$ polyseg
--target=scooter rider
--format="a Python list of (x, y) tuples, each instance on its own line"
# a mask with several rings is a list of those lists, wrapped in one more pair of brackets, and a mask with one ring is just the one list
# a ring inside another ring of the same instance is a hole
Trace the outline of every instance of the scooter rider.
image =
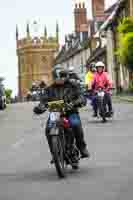
[[(112, 87), (112, 81), (111, 81), (107, 72), (105, 72), (105, 64), (102, 62), (100, 61), (96, 63), (96, 67), (97, 71), (95, 74), (94, 78), (92, 82), (92, 89), (94, 92), (95, 94), (95, 90), (96, 91), (100, 88), (104, 89), (105, 93), (104, 99), (105, 97), (105, 102), (107, 103), (109, 112), (109, 117), (112, 116), (113, 113), (112, 102), (110, 91), (110, 90)], [(97, 107), (96, 96), (94, 100), (93, 99), (94, 111), (94, 117), (97, 117)]]

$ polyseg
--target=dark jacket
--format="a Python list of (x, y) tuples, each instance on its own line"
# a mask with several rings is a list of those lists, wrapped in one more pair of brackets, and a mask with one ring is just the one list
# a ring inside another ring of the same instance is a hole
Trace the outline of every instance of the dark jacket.
[(71, 82), (71, 80), (69, 79), (65, 81), (64, 86), (64, 96), (63, 98), (66, 103), (72, 103), (73, 105), (73, 109), (68, 112), (68, 114), (75, 113), (75, 112), (78, 113), (78, 108), (82, 107), (86, 105), (86, 99), (83, 93), (82, 92), (80, 85), (80, 83), (78, 82)]
[(75, 81), (75, 77), (71, 78), (65, 79), (64, 83), (60, 85), (55, 85), (57, 84), (52, 85), (49, 87), (45, 88), (45, 95), (41, 96), (40, 99), (40, 106), (42, 103), (42, 110), (43, 108), (45, 112), (44, 105), (47, 105), (48, 101), (61, 100), (62, 98), (65, 102), (66, 103), (72, 103), (72, 109), (67, 111), (67, 113), (68, 115), (74, 113), (78, 113), (78, 108), (86, 105), (86, 99), (82, 93), (80, 85), (77, 78), (77, 81)]

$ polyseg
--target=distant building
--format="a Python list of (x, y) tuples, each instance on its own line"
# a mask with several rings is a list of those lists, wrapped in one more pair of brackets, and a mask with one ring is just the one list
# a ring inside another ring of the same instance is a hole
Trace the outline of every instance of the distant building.
[[(74, 33), (70, 34), (65, 37), (65, 43), (61, 50), (57, 56), (55, 60), (54, 69), (54, 78), (58, 78), (58, 75), (57, 75), (59, 71), (63, 69), (66, 70), (70, 67), (68, 66), (73, 66), (75, 69), (75, 71), (83, 81), (85, 76), (86, 70), (86, 62), (88, 58), (90, 55), (90, 48), (89, 43), (90, 45), (89, 34), (89, 25), (87, 17), (87, 10), (85, 6), (85, 3), (78, 3), (80, 4), (75, 4), (74, 13), (74, 18), (75, 28)], [(56, 71), (57, 73), (55, 73), (55, 69)]]
[(18, 71), (19, 75), (18, 77), (19, 93), (19, 97), (23, 97), (27, 95), (28, 90), (30, 89), (33, 82), (35, 82), (43, 80), (48, 84), (50, 84), (51, 83), (53, 79), (52, 74), (52, 68), (54, 60), (55, 54), (58, 50), (59, 46), (59, 32), (58, 25), (57, 23), (56, 30), (56, 36), (54, 37), (48, 37), (47, 34), (47, 30), (45, 26), (43, 37), (36, 36), (36, 37), (31, 36), (30, 31), (29, 24), (27, 24), (27, 29), (26, 31), (27, 35), (25, 38), (19, 39), (19, 35), (18, 28), (16, 28), (16, 43), (17, 47), (18, 65)]
[[(55, 61), (54, 70), (56, 70), (57, 73), (56, 74), (61, 70), (66, 70), (71, 66), (73, 66), (75, 68), (75, 72), (79, 75), (80, 79), (84, 81), (84, 79), (86, 71), (86, 66), (87, 60), (90, 55), (90, 45), (89, 47), (90, 41), (88, 40), (81, 42), (80, 42), (78, 38), (73, 38), (73, 35), (70, 35), (69, 38), (69, 40), (66, 40), (65, 44), (57, 57)], [(58, 78), (58, 77), (59, 76), (55, 77)]]

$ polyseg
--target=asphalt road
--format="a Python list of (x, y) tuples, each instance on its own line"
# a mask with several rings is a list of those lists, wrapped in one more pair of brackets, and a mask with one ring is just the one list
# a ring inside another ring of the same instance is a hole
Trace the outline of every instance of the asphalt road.
[(32, 111), (33, 104), (29, 103), (25, 104), (18, 104), (9, 106), (6, 111), (0, 111), (0, 200), (82, 200), (132, 200), (133, 198), (133, 104), (127, 104), (119, 103), (115, 104), (115, 114), (114, 119), (106, 124), (102, 124), (98, 120), (94, 120), (91, 116), (92, 112), (88, 111), (82, 111), (81, 116), (85, 132), (85, 136), (91, 156), (91, 159), (87, 160), (82, 160), (81, 162), (79, 171), (75, 172), (68, 168), (67, 177), (65, 180), (59, 180), (56, 174), (55, 168), (49, 164), (51, 158), (44, 135), (43, 124), (46, 120), (46, 114), (39, 117), (33, 116)]

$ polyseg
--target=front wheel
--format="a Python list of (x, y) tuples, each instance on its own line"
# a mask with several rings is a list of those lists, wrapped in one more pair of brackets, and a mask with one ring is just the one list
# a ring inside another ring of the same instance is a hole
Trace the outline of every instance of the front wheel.
[(98, 103), (99, 105), (98, 104), (99, 108), (99, 113), (102, 119), (103, 124), (104, 123), (108, 120), (106, 120), (106, 110), (102, 99), (99, 99)]
[(56, 170), (59, 177), (60, 178), (64, 178), (65, 176), (65, 164), (64, 157), (64, 153), (61, 141), (59, 136), (52, 136), (51, 138), (52, 150), (53, 158)]

